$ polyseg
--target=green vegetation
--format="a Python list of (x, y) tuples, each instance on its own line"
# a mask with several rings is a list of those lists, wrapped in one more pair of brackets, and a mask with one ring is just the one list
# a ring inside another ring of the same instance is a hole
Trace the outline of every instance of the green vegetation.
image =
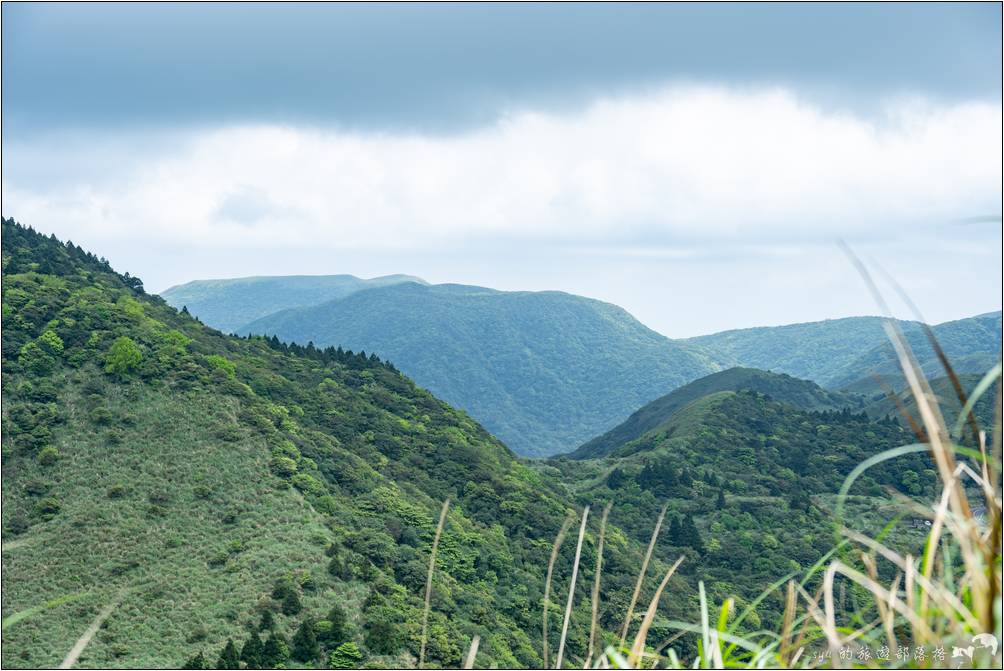
[[(862, 381), (870, 385), (874, 373), (893, 378), (893, 388), (903, 388), (902, 373), (880, 317), (854, 317), (801, 324), (733, 330), (684, 340), (684, 344), (700, 347), (709, 352), (720, 366), (745, 366), (787, 374), (812, 381), (831, 389), (850, 387)], [(932, 330), (959, 373), (984, 373), (999, 359), (1001, 347), (1001, 311), (932, 326)], [(928, 342), (922, 325), (918, 322), (896, 321), (919, 361), (921, 371), (930, 378), (944, 375), (942, 365)]]
[(226, 333), (236, 332), (240, 327), (254, 320), (287, 308), (312, 306), (349, 295), (357, 291), (405, 282), (424, 283), (420, 278), (407, 275), (391, 275), (369, 279), (361, 279), (351, 275), (331, 275), (327, 276), (299, 276), (253, 277), (217, 280), (198, 280), (166, 289), (161, 295), (169, 304), (179, 309), (185, 308), (205, 323)]
[(243, 326), (239, 332), (275, 335), (284, 341), (339, 346), (378, 352), (431, 392), (469, 413), (520, 455), (541, 456), (568, 450), (615, 424), (641, 405), (682, 384), (713, 371), (704, 353), (683, 347), (643, 326), (620, 307), (560, 292), (504, 292), (472, 286), (401, 284), (362, 292), (318, 306), (283, 311)]
[(718, 391), (755, 391), (802, 410), (830, 410), (848, 407), (855, 408), (861, 407), (863, 400), (852, 395), (826, 391), (814, 383), (785, 375), (747, 368), (733, 368), (728, 370), (703, 377), (651, 402), (635, 412), (625, 421), (604, 434), (587, 442), (570, 455), (574, 458), (587, 458), (603, 456), (618, 447), (636, 439), (667, 421), (678, 410), (698, 399)]
[[(3, 225), (3, 667), (55, 667), (99, 611), (123, 595), (78, 662), (85, 667), (151, 667), (216, 663), (229, 638), (228, 660), (248, 642), (247, 629), (263, 626), (262, 654), (272, 662), (309, 657), (337, 664), (411, 665), (418, 652), (426, 571), (437, 511), (444, 498), (455, 500), (439, 547), (437, 579), (429, 622), (427, 659), (435, 665), (456, 665), (473, 634), (485, 640), (479, 659), (506, 667), (539, 665), (538, 613), (550, 540), (571, 504), (462, 412), (453, 410), (372, 355), (224, 336), (142, 291), (142, 284), (77, 248), (4, 220)], [(616, 549), (626, 567), (637, 550), (624, 542)]]
[[(659, 595), (677, 568), (671, 567), (653, 598), (630, 647), (625, 645), (626, 625), (620, 644), (586, 660), (586, 666), (627, 668), (1000, 668), (1003, 652), (999, 644), (1002, 638), (1001, 367), (999, 360), (972, 390), (956, 385), (958, 400), (968, 399), (967, 408), (988, 393), (996, 394), (993, 423), (981, 426), (965, 409), (954, 418), (938, 405), (931, 385), (925, 380), (905, 338), (893, 328), (899, 361), (921, 421), (913, 429), (921, 443), (894, 447), (863, 460), (847, 476), (833, 501), (835, 545), (813, 566), (780, 579), (745, 605), (731, 596), (713, 602), (722, 606), (712, 611), (704, 580), (698, 583), (699, 603), (692, 617), (667, 623), (678, 634), (656, 647), (647, 642), (659, 611)], [(893, 544), (896, 518), (879, 530), (862, 532), (854, 529), (851, 491), (857, 482), (883, 464), (921, 453), (929, 456), (936, 469), (934, 505), (906, 505), (927, 527), (921, 551), (900, 551)], [(781, 597), (785, 606), (780, 620), (764, 624), (758, 614), (761, 605)], [(689, 636), (696, 638), (696, 651), (690, 654), (673, 640)], [(970, 428), (977, 448), (963, 446), (959, 439)], [(948, 362), (944, 366), (952, 381), (958, 380)]]
[[(919, 428), (884, 414), (836, 407), (844, 397), (783, 376), (736, 370), (702, 382), (660, 407), (664, 413), (598, 458), (522, 462), (467, 415), (444, 404), (373, 354), (223, 335), (143, 291), (142, 283), (78, 248), (3, 220), (3, 667), (55, 667), (73, 646), (80, 667), (413, 667), (423, 653), (428, 666), (459, 666), (468, 650), (478, 667), (538, 667), (547, 651), (578, 668), (601, 655), (611, 665), (789, 666), (815, 663), (795, 651), (822, 645), (833, 654), (849, 639), (969, 643), (974, 632), (1000, 632), (1000, 416), (987, 459), (959, 432), (950, 435), (926, 404), (935, 391), (911, 389)], [(578, 538), (561, 543), (581, 510)], [(584, 512), (612, 503), (600, 522)], [(988, 515), (981, 524), (972, 512), (981, 499)]]

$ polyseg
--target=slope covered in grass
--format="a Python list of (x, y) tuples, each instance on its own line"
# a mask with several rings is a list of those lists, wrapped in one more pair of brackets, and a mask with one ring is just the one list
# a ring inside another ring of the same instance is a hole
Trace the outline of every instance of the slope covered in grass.
[[(322, 666), (341, 644), (357, 646), (363, 656), (352, 664), (410, 666), (417, 656), (424, 589), (436, 516), (444, 498), (453, 501), (439, 550), (426, 657), (432, 664), (456, 666), (472, 635), (481, 635), (479, 665), (539, 666), (539, 610), (550, 543), (571, 503), (466, 415), (444, 404), (375, 357), (221, 335), (144, 292), (138, 280), (114, 273), (104, 261), (5, 219), (3, 226), (3, 667), (56, 666), (101, 608), (117, 604), (79, 661), (83, 667), (173, 667), (202, 651), (212, 665), (228, 637), (240, 644), (268, 613), (274, 624), (260, 633), (282, 654), (272, 664)], [(622, 536), (608, 546), (618, 573), (628, 576), (636, 552)], [(317, 651), (293, 645), (295, 631), (316, 629)], [(572, 628), (577, 651), (589, 618), (580, 616)]]
[(560, 292), (505, 292), (471, 286), (402, 284), (358, 293), (318, 306), (283, 311), (242, 327), (241, 332), (274, 335), (285, 341), (331, 345), (377, 352), (436, 395), (465, 410), (518, 453), (537, 457), (570, 449), (619, 422), (634, 409), (676, 387), (713, 370), (704, 353), (680, 345), (643, 326), (622, 309), (606, 303)]
[(343, 297), (360, 290), (404, 282), (424, 282), (419, 278), (406, 275), (391, 275), (369, 279), (363, 279), (350, 275), (331, 275), (327, 276), (294, 276), (254, 277), (214, 280), (197, 280), (166, 289), (161, 295), (169, 304), (179, 309), (185, 307), (205, 323), (226, 333), (234, 332), (246, 323), (286, 308), (308, 306)]
[(827, 391), (812, 382), (756, 369), (736, 367), (700, 378), (655, 400), (636, 411), (623, 423), (587, 442), (569, 455), (574, 458), (588, 458), (604, 456), (616, 448), (633, 440), (669, 421), (671, 417), (689, 403), (715, 392), (748, 390), (767, 395), (773, 399), (803, 410), (828, 410), (861, 406), (861, 400), (853, 395)]

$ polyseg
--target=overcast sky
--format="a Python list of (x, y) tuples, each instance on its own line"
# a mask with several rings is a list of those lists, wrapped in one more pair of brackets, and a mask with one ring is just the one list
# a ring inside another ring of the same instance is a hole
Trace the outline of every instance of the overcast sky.
[(459, 282), (509, 289), (570, 291), (620, 304), (650, 327), (674, 338), (732, 328), (876, 313), (872, 300), (837, 246), (839, 238), (897, 278), (932, 322), (1001, 309), (1001, 4), (679, 5), (142, 5), (3, 4), (3, 215), (86, 246), (157, 291), (192, 279), (281, 274), (416, 274), (431, 282)]

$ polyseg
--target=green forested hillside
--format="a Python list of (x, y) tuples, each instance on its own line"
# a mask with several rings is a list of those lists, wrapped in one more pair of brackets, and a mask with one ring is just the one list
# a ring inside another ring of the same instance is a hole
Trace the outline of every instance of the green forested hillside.
[(600, 457), (658, 427), (668, 420), (679, 410), (691, 402), (715, 392), (749, 390), (765, 394), (774, 400), (788, 404), (803, 410), (828, 410), (862, 406), (861, 399), (853, 395), (827, 391), (810, 381), (794, 378), (788, 375), (772, 373), (755, 369), (737, 367), (709, 375), (689, 383), (642, 407), (621, 424), (582, 445), (570, 455), (574, 458), (585, 458)]
[[(887, 448), (912, 442), (911, 435), (894, 420), (872, 421), (864, 413), (847, 410), (818, 412), (800, 410), (753, 390), (708, 392), (677, 411), (668, 421), (632, 440), (616, 445), (605, 458), (575, 459), (563, 457), (538, 463), (541, 472), (568, 484), (570, 494), (583, 501), (607, 498), (616, 501), (610, 520), (631, 535), (643, 535), (664, 504), (668, 504), (667, 531), (660, 537), (658, 551), (662, 556), (687, 555), (690, 580), (704, 580), (715, 603), (735, 595), (739, 609), (773, 581), (804, 571), (834, 544), (833, 505), (836, 494), (848, 473), (865, 459)], [(913, 528), (905, 507), (888, 496), (887, 487), (908, 495), (932, 497), (937, 481), (928, 455), (910, 455), (871, 469), (852, 487), (847, 520), (852, 527), (874, 534), (899, 516), (908, 517), (891, 529), (889, 545), (915, 553), (922, 545), (923, 533)], [(783, 604), (776, 594), (757, 607), (753, 626), (779, 627)], [(674, 603), (668, 607), (670, 617), (687, 617)]]
[[(1001, 358), (1002, 313), (998, 311), (933, 326), (931, 330), (950, 360), (955, 372), (967, 374), (983, 374)], [(887, 337), (846, 365), (833, 371), (828, 378), (827, 384), (834, 388), (851, 387), (863, 379), (872, 379), (876, 374), (886, 379), (895, 387), (901, 387), (901, 375), (892, 346)], [(917, 359), (923, 373), (930, 379), (941, 377), (946, 373), (922, 327), (914, 322), (903, 325), (904, 334)]]
[(172, 287), (160, 294), (171, 305), (179, 309), (185, 307), (205, 323), (226, 333), (231, 333), (251, 321), (286, 308), (309, 306), (346, 296), (356, 291), (403, 282), (424, 282), (418, 278), (406, 275), (392, 275), (365, 280), (351, 275), (332, 275), (328, 276), (301, 276), (255, 277), (215, 280), (198, 280)]
[[(861, 384), (860, 388), (863, 393), (867, 390), (865, 410), (871, 417), (880, 419), (887, 417), (901, 419), (901, 407), (907, 411), (919, 424), (920, 416), (915, 400), (905, 383), (895, 392), (900, 404), (891, 398), (887, 390), (877, 389), (874, 383), (870, 389)], [(950, 428), (955, 424), (962, 407), (953, 384), (947, 376), (928, 381)], [(974, 416), (981, 427), (992, 427), (995, 401), (992, 390), (979, 398), (973, 406)], [(976, 387), (984, 376), (977, 374), (962, 374), (957, 377), (967, 397)]]
[[(3, 667), (55, 667), (101, 609), (112, 603), (111, 615), (84, 651), (81, 667), (174, 667), (202, 651), (213, 666), (228, 637), (240, 647), (254, 629), (269, 653), (268, 664), (411, 666), (418, 652), (422, 600), (436, 516), (444, 498), (453, 502), (439, 549), (427, 661), (454, 667), (474, 634), (481, 634), (478, 666), (526, 667), (540, 665), (540, 604), (551, 541), (572, 503), (466, 415), (447, 406), (374, 357), (221, 335), (143, 291), (138, 279), (117, 275), (102, 260), (7, 220), (3, 222)], [(630, 583), (638, 560), (634, 542), (615, 532), (607, 538), (611, 591)], [(577, 605), (569, 646), (572, 654), (583, 654), (589, 604)], [(556, 589), (568, 579), (567, 546), (556, 571)], [(604, 606), (603, 621), (609, 623), (623, 602), (612, 597)]]
[(559, 292), (505, 292), (471, 286), (402, 284), (358, 293), (320, 306), (280, 312), (242, 327), (241, 333), (273, 334), (285, 341), (331, 345), (377, 352), (436, 395), (465, 410), (521, 455), (540, 456), (570, 449), (619, 422), (636, 408), (680, 385), (714, 370), (703, 352), (680, 345), (644, 327), (620, 307)]
[[(874, 374), (897, 376), (899, 369), (880, 317), (853, 317), (809, 323), (735, 330), (687, 339), (682, 343), (700, 346), (713, 355), (720, 366), (745, 366), (778, 372), (813, 381), (825, 387), (836, 389), (851, 385)], [(999, 359), (1001, 347), (1001, 311), (933, 326), (933, 330), (958, 372), (983, 373)], [(930, 377), (939, 377), (945, 373), (928, 343), (920, 323), (899, 320), (899, 325), (913, 348), (925, 373)]]

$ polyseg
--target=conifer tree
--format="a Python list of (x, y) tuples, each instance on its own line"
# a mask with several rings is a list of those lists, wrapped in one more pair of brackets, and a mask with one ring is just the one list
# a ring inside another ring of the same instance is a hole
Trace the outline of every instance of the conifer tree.
[(247, 669), (258, 669), (262, 668), (262, 664), (263, 644), (259, 636), (256, 632), (251, 632), (250, 636), (241, 649), (240, 660), (245, 664)]
[(704, 554), (704, 547), (700, 534), (692, 518), (689, 514), (685, 516), (681, 525), (681, 531), (684, 544), (688, 545), (700, 553)]
[(289, 616), (298, 614), (302, 609), (301, 601), (297, 590), (294, 588), (287, 591), (282, 603), (282, 613)]
[(228, 639), (227, 643), (219, 656), (216, 667), (218, 669), (240, 669), (240, 661), (238, 652), (234, 644), (232, 639)]
[(293, 638), (291, 649), (291, 655), (293, 659), (302, 662), (309, 662), (318, 658), (320, 654), (320, 648), (317, 641), (313, 626), (313, 622), (308, 618), (302, 621)]
[(340, 606), (336, 604), (331, 609), (328, 614), (327, 618), (331, 623), (331, 628), (328, 635), (331, 645), (339, 645), (348, 639), (347, 616), (345, 610)]
[(687, 545), (683, 536), (682, 526), (679, 517), (674, 515), (671, 520), (669, 531), (670, 540), (674, 545), (679, 546)]
[(340, 645), (331, 655), (329, 661), (329, 666), (336, 669), (349, 668), (357, 668), (363, 657), (356, 643), (350, 641)]
[(265, 668), (275, 668), (280, 665), (285, 663), (289, 658), (289, 647), (284, 636), (273, 631), (266, 640), (263, 647), (262, 658), (262, 666)]

